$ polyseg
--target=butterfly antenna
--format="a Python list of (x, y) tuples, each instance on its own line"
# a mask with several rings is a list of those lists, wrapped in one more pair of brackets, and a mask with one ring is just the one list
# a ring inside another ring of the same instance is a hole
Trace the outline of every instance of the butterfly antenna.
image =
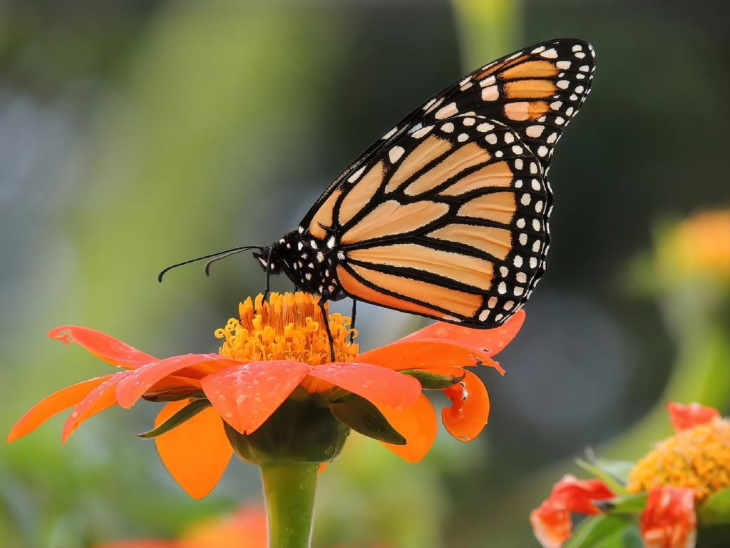
[(244, 246), (242, 247), (238, 247), (191, 259), (171, 265), (163, 269), (158, 275), (158, 281), (162, 282), (165, 274), (169, 271), (178, 267), (182, 266), (203, 260), (209, 259), (205, 266), (205, 271), (206, 275), (209, 275), (210, 264), (221, 259), (247, 250), (254, 249), (261, 250), (265, 249), (261, 246)]

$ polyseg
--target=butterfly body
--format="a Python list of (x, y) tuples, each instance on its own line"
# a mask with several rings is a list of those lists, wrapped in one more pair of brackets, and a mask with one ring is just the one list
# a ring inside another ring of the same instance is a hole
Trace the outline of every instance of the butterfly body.
[(592, 47), (577, 39), (557, 39), (532, 46), (477, 69), (416, 109), (372, 146), (327, 188), (294, 231), (254, 255), (268, 273), (285, 273), (299, 289), (320, 295), (324, 301), (349, 297), (390, 308), (478, 328), (499, 326), (524, 304), (544, 272), (550, 237), (548, 224), (553, 198), (547, 174), (555, 143), (586, 98), (594, 68)]

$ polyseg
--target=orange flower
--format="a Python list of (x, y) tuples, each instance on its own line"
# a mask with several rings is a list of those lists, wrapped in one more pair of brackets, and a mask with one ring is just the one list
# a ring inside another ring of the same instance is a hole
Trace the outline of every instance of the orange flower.
[(645, 508), (641, 515), (641, 534), (647, 548), (691, 548), (695, 546), (697, 521), (694, 502), (695, 494), (690, 488), (664, 486), (652, 488), (649, 492), (647, 503)]
[(595, 506), (594, 501), (613, 498), (615, 493), (600, 480), (579, 480), (571, 475), (566, 475), (554, 486), (549, 498), (530, 514), (530, 521), (536, 537), (544, 548), (558, 548), (570, 537), (572, 530), (571, 513), (578, 513), (590, 515), (601, 513), (599, 509)]
[(379, 440), (404, 459), (415, 463), (427, 454), (435, 438), (437, 429), (433, 407), (421, 390), (425, 388), (442, 388), (452, 405), (442, 410), (442, 420), (451, 434), (463, 441), (471, 440), (483, 429), (489, 414), (489, 400), (485, 387), (476, 375), (462, 367), (483, 364), (503, 371), (491, 357), (504, 348), (520, 329), (525, 313), (519, 312), (506, 324), (490, 331), (437, 323), (391, 344), (358, 355), (357, 344), (350, 342), (350, 319), (336, 314), (327, 316), (335, 353), (335, 361), (330, 361), (330, 343), (316, 298), (304, 292), (247, 299), (239, 308), (240, 316), (215, 333), (225, 340), (218, 354), (190, 354), (158, 359), (101, 332), (84, 327), (66, 326), (50, 330), (50, 338), (78, 344), (97, 357), (123, 370), (66, 387), (40, 401), (15, 424), (7, 439), (11, 442), (29, 433), (55, 414), (74, 407), (62, 430), (63, 443), (84, 420), (114, 405), (130, 408), (142, 398), (166, 403), (156, 417), (154, 434), (159, 456), (173, 477), (194, 499), (206, 496), (220, 479), (233, 453), (233, 438), (254, 435), (291, 402), (312, 401), (352, 429), (367, 430), (369, 422), (352, 418), (364, 409), (370, 419), (379, 412), (396, 435), (365, 433)]
[[(677, 431), (675, 435), (661, 442), (635, 465), (629, 474), (627, 491), (636, 494), (647, 493), (646, 503), (641, 511), (640, 528), (645, 545), (650, 548), (690, 548), (695, 546), (698, 522), (695, 506), (700, 507), (711, 495), (730, 488), (730, 421), (722, 418), (717, 410), (697, 404), (683, 405), (671, 402), (668, 406), (671, 421)], [(550, 497), (531, 513), (530, 518), (535, 535), (544, 547), (559, 548), (571, 535), (570, 513), (591, 515), (602, 512), (593, 502), (616, 496), (601, 480), (580, 481), (569, 475), (556, 484)], [(604, 507), (611, 509), (613, 501)]]

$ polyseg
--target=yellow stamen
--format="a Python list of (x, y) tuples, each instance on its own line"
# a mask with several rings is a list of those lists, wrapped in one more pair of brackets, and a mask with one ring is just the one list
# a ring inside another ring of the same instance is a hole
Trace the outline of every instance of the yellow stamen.
[(628, 489), (632, 492), (641, 492), (656, 486), (668, 486), (687, 487), (694, 490), (697, 501), (701, 502), (714, 493), (725, 488), (730, 488), (730, 419), (719, 419), (682, 431), (658, 444), (652, 451), (639, 461), (630, 473)]
[[(231, 318), (224, 328), (216, 330), (215, 337), (225, 339), (220, 349), (219, 354), (241, 361), (270, 360), (291, 360), (316, 365), (331, 362), (329, 341), (318, 302), (318, 297), (302, 292), (290, 293), (270, 293), (267, 302), (260, 293), (255, 299), (248, 298), (238, 306), (240, 319)], [(349, 342), (350, 333), (356, 336), (356, 331), (351, 328), (351, 318), (338, 314), (327, 315), (335, 353), (335, 361), (352, 361), (358, 353), (358, 344)]]

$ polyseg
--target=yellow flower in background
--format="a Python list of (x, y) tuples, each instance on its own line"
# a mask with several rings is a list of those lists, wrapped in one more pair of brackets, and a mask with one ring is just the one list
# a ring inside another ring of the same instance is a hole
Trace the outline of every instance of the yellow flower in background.
[[(629, 483), (627, 487), (630, 492), (637, 493), (661, 486), (689, 487), (694, 492), (696, 502), (701, 503), (714, 493), (726, 488), (730, 488), (730, 420), (719, 416), (716, 410), (694, 404), (689, 406), (681, 406), (673, 402), (669, 406), (671, 415), (690, 413), (693, 406), (697, 409), (697, 413), (704, 412), (706, 416), (686, 426), (678, 428), (676, 434), (658, 443), (655, 448), (639, 461), (629, 474)], [(715, 413), (711, 416), (707, 416), (708, 410)]]
[(709, 278), (725, 283), (730, 283), (730, 208), (701, 211), (688, 217), (667, 233), (658, 253), (658, 266), (663, 277), (669, 280), (680, 278)]

